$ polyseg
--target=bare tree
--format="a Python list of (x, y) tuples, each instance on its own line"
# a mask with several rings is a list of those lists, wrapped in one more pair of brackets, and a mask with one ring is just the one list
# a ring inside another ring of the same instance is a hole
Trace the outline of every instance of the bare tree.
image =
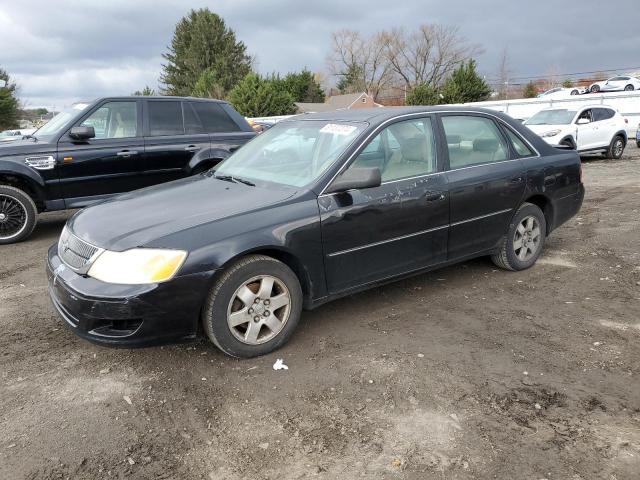
[(423, 24), (414, 32), (407, 33), (403, 28), (397, 28), (387, 32), (383, 32), (383, 38), (386, 45), (385, 53), (394, 73), (400, 81), (404, 83), (407, 89), (425, 83), (433, 87), (440, 85), (449, 74), (462, 63), (480, 52), (480, 47), (469, 44), (460, 34), (457, 27), (434, 24)]
[(392, 68), (386, 57), (386, 36), (380, 32), (368, 37), (363, 37), (359, 32), (350, 30), (343, 30), (332, 33), (332, 40), (331, 53), (328, 59), (329, 67), (332, 74), (344, 78), (348, 77), (349, 88), (354, 91), (365, 91), (376, 98), (385, 87), (390, 84), (392, 77)]
[(510, 85), (509, 85), (511, 73), (510, 66), (508, 48), (504, 47), (499, 66), (498, 79), (499, 83), (498, 88), (499, 98), (505, 100), (509, 98)]

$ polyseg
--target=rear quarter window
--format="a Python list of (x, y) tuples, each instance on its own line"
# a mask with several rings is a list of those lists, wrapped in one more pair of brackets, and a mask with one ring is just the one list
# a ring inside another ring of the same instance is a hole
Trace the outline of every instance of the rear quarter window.
[(229, 116), (225, 111), (220, 104), (212, 102), (192, 102), (191, 105), (203, 128), (206, 133), (234, 132), (241, 131), (240, 127)]

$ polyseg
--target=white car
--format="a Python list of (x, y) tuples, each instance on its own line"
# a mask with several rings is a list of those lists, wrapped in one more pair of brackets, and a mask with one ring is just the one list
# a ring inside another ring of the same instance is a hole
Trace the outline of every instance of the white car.
[(588, 88), (591, 93), (621, 91), (632, 91), (640, 88), (640, 80), (637, 78), (629, 76), (616, 76), (600, 82), (595, 82)]
[(539, 94), (537, 98), (554, 99), (560, 99), (581, 94), (586, 93), (586, 88), (582, 87), (573, 87), (569, 88), (561, 87), (551, 89)]
[(577, 108), (551, 108), (542, 110), (528, 119), (524, 124), (548, 143), (553, 146), (575, 149), (580, 153), (604, 153), (610, 158), (619, 159), (622, 155), (627, 142), (627, 120), (613, 108), (605, 105), (594, 105)]
[(32, 128), (33, 129), (25, 129), (7, 130), (0, 132), (0, 144), (3, 143), (10, 142), (22, 139), (24, 135), (28, 135), (33, 133), (37, 130)]

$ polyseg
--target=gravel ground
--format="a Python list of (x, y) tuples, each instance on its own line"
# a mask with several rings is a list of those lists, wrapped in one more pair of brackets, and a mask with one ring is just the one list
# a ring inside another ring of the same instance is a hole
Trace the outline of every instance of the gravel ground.
[[(100, 348), (75, 337), (55, 314), (47, 298), (44, 259), (47, 247), (56, 240), (68, 213), (45, 215), (31, 240), (22, 244), (0, 247), (0, 479), (104, 478), (259, 479), (354, 478), (409, 479), (637, 479), (640, 468), (640, 151), (630, 145), (621, 161), (585, 160), (583, 165), (587, 194), (581, 214), (550, 236), (543, 258), (529, 271), (511, 273), (497, 270), (484, 258), (349, 297), (305, 314), (290, 343), (277, 353), (250, 361), (227, 358), (203, 340), (192, 344), (133, 350)], [(288, 371), (273, 371), (276, 358), (284, 358)]]

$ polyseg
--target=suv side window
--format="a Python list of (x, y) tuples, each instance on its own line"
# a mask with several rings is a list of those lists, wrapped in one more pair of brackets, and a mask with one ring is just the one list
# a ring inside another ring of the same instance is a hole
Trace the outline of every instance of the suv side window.
[(124, 101), (122, 102), (108, 102), (101, 106), (82, 122), (80, 126), (92, 126), (95, 131), (95, 139), (105, 139), (137, 137), (137, 106), (135, 101)]
[(449, 155), (449, 169), (455, 169), (495, 162), (509, 159), (509, 150), (506, 142), (493, 120), (479, 116), (446, 115), (441, 117), (446, 136)]
[(204, 133), (233, 132), (240, 131), (240, 127), (232, 120), (219, 103), (211, 102), (190, 102), (204, 129)]
[(536, 155), (524, 142), (524, 141), (509, 128), (505, 126), (505, 130), (515, 150), (519, 157), (530, 157)]
[(592, 112), (592, 109), (587, 109), (582, 112), (577, 119), (576, 122), (582, 119), (586, 119), (590, 122), (593, 122), (594, 120)]
[(613, 110), (606, 108), (595, 108), (593, 109), (594, 113), (594, 121), (602, 121), (607, 120), (611, 118), (616, 114)]
[(151, 136), (157, 136), (180, 135), (184, 134), (184, 130), (181, 101), (148, 101), (149, 132)]
[(436, 154), (434, 134), (430, 118), (421, 118), (394, 123), (383, 130), (375, 137), (371, 141), (359, 155), (350, 167), (380, 167), (383, 182), (424, 175), (436, 172)]

